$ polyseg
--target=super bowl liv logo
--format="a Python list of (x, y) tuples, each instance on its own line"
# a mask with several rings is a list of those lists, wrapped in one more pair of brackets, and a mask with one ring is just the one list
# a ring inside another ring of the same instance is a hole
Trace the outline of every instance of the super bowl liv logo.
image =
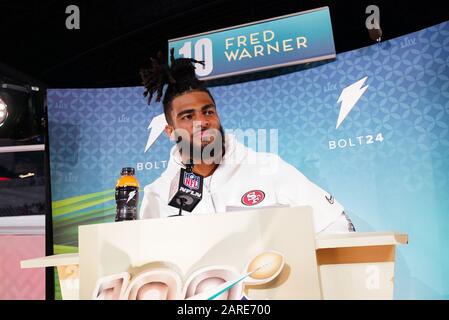
[[(365, 93), (369, 86), (364, 84), (368, 78), (367, 76), (345, 87), (342, 91), (338, 99), (337, 103), (340, 103), (340, 109), (335, 129), (338, 130), (341, 125)], [(365, 134), (352, 137), (343, 137), (339, 139), (329, 140), (328, 145), (329, 150), (341, 149), (358, 147), (364, 145), (372, 145), (382, 143), (384, 139), (382, 132), (369, 132)], [(331, 85), (327, 84), (328, 89)], [(326, 91), (333, 91), (329, 89)]]

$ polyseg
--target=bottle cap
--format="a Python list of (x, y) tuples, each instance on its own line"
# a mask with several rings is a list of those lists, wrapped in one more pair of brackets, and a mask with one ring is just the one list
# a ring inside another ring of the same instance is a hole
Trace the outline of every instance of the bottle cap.
[(135, 173), (135, 169), (132, 167), (123, 167), (121, 171), (121, 175), (134, 175)]

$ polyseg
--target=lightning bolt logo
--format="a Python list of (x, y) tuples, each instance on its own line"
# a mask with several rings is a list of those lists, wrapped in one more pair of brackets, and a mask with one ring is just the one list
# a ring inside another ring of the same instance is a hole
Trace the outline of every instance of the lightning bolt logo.
[(165, 117), (166, 116), (162, 113), (152, 119), (147, 129), (151, 131), (150, 132), (144, 152), (145, 154), (148, 150), (156, 140), (161, 134), (167, 124)]
[(134, 190), (130, 192), (128, 198), (126, 202), (127, 203), (135, 196), (136, 192), (135, 190)]
[(336, 129), (337, 129), (347, 116), (354, 107), (358, 101), (368, 88), (368, 84), (362, 88), (365, 82), (368, 77), (365, 77), (347, 87), (343, 89), (341, 94), (337, 102), (341, 104), (340, 110), (337, 122)]

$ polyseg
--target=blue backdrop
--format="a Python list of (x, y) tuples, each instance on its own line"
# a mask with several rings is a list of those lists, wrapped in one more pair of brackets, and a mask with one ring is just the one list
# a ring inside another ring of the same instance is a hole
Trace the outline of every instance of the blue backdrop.
[[(445, 22), (427, 29), (368, 47), (340, 54), (335, 61), (304, 70), (247, 82), (217, 86), (211, 89), (216, 101), (223, 126), (228, 129), (278, 129), (279, 154), (316, 183), (331, 192), (345, 207), (359, 231), (399, 231), (409, 234), (410, 244), (398, 249), (395, 285), (395, 298), (449, 298), (449, 155), (449, 23)], [(48, 90), (54, 234), (54, 241), (61, 252), (77, 245), (77, 224), (113, 221), (114, 210), (113, 189), (122, 166), (137, 167), (137, 177), (143, 187), (162, 174), (172, 145), (165, 136), (159, 137), (148, 151), (144, 152), (148, 137), (150, 121), (163, 111), (159, 104), (147, 106), (140, 87), (129, 88)], [(341, 104), (338, 100), (343, 90), (366, 76), (366, 90), (338, 128), (336, 126)]]

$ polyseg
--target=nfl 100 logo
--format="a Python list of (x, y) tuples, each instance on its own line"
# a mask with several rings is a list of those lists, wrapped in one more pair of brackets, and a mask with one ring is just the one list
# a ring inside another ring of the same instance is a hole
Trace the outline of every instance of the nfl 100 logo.
[(200, 177), (192, 173), (185, 172), (184, 175), (184, 185), (190, 188), (191, 189), (195, 189), (195, 190), (199, 189)]

